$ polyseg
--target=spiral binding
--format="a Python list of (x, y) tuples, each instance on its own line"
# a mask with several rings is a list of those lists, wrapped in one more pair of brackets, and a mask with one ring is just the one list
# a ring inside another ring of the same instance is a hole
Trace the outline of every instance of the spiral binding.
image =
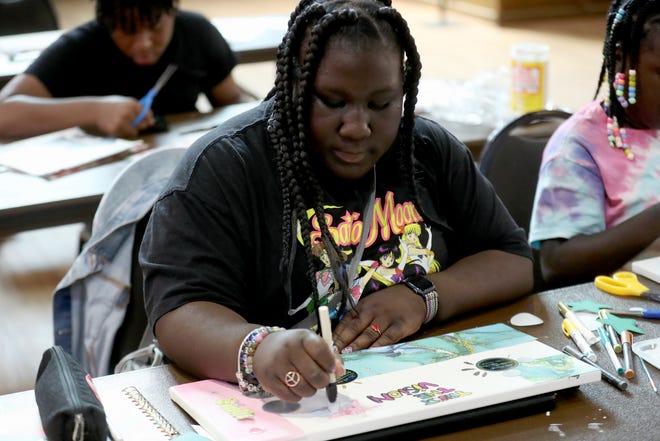
[(121, 390), (135, 405), (143, 414), (147, 416), (152, 423), (169, 439), (171, 439), (179, 435), (179, 433), (174, 427), (144, 396), (138, 389), (133, 386), (129, 386)]

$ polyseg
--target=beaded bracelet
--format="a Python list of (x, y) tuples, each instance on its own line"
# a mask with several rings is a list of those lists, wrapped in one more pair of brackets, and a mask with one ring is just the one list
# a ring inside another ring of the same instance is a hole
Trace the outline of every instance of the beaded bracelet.
[(239, 350), (237, 363), (238, 367), (236, 374), (240, 391), (247, 396), (264, 398), (272, 395), (264, 390), (254, 375), (253, 368), (253, 357), (259, 345), (263, 340), (267, 336), (271, 333), (285, 330), (284, 328), (263, 326), (252, 330), (243, 340)]

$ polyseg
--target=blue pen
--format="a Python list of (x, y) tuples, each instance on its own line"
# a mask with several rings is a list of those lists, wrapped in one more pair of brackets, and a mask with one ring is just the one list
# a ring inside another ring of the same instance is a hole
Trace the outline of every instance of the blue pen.
[(602, 343), (607, 353), (610, 358), (612, 363), (618, 374), (624, 374), (624, 369), (614, 351), (613, 347), (605, 330), (602, 326), (597, 329), (600, 338)]
[(155, 97), (176, 70), (177, 70), (178, 66), (173, 64), (170, 64), (161, 75), (158, 79), (156, 83), (139, 101), (142, 106), (142, 109), (139, 115), (135, 119), (132, 124), (133, 127), (137, 126), (144, 118), (151, 107), (152, 104)]
[(609, 310), (605, 310), (610, 314), (622, 316), (630, 316), (646, 318), (651, 319), (660, 319), (660, 309), (637, 309), (635, 310), (621, 311)]

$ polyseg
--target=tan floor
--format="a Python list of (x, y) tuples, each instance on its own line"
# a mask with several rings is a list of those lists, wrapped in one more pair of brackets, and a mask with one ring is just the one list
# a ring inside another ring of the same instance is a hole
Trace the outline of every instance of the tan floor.
[[(527, 41), (547, 42), (551, 47), (549, 89), (552, 102), (556, 105), (573, 109), (588, 101), (593, 94), (600, 62), (601, 16), (529, 21), (506, 27), (499, 27), (492, 23), (450, 12), (444, 17), (434, 5), (414, 0), (395, 0), (394, 4), (408, 20), (422, 56), (424, 79), (464, 80), (507, 66), (510, 44)], [(80, 224), (22, 233), (5, 240), (0, 247), (0, 394), (32, 388), (41, 354), (52, 342), (51, 293), (75, 258)], [(218, 0), (181, 0), (181, 7), (201, 11), (208, 16), (289, 13), (297, 2), (290, 0), (260, 0), (240, 1)], [(274, 72), (273, 63), (259, 63), (254, 65), (239, 66), (236, 70), (237, 79), (252, 90), (263, 95), (270, 89)], [(93, 5), (90, 0), (54, 0), (62, 28), (68, 28), (92, 17)]]

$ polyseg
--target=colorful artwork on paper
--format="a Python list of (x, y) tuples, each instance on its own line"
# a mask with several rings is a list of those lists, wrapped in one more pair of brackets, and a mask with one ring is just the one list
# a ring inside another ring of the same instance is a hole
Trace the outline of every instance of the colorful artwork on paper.
[[(343, 355), (344, 364), (349, 373), (338, 380), (340, 384), (362, 378), (445, 361), (459, 357), (512, 346), (533, 341), (536, 338), (500, 323), (492, 325), (386, 346)], [(543, 359), (523, 358), (518, 360), (515, 366), (508, 364), (507, 369), (517, 368), (516, 374), (523, 375), (531, 381), (540, 381), (567, 376), (566, 370), (574, 369), (575, 363), (566, 355), (559, 353)], [(488, 371), (503, 370), (503, 366), (495, 367), (493, 362), (489, 365), (482, 363), (482, 365), (465, 366), (462, 370), (475, 370), (475, 374), (484, 374)]]
[(538, 341), (533, 337), (502, 324), (498, 324), (349, 354), (343, 358), (350, 375), (343, 376), (336, 403), (329, 403), (323, 389), (297, 403), (286, 403), (276, 399), (261, 400), (243, 397), (234, 385), (210, 380), (176, 386), (173, 396), (199, 423), (217, 435), (217, 439), (266, 440), (303, 439), (312, 438), (322, 440), (381, 429), (387, 427), (464, 411), (579, 385), (600, 380), (600, 371)]

